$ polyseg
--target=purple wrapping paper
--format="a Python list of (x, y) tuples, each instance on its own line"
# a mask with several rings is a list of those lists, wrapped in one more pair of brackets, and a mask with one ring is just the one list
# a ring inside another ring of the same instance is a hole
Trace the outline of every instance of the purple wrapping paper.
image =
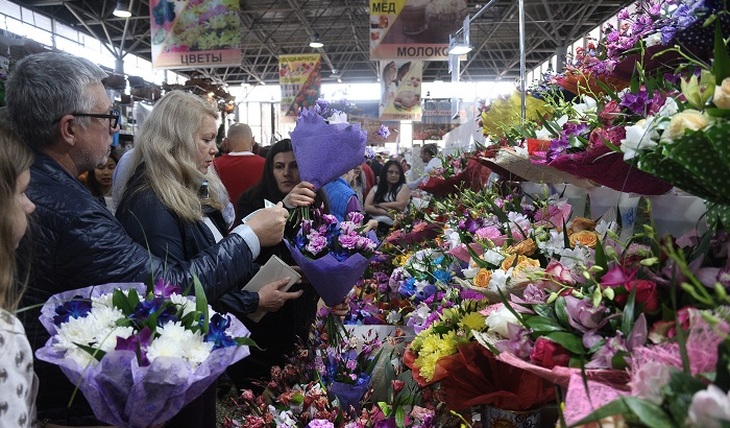
[(367, 138), (367, 134), (360, 129), (360, 124), (337, 123), (329, 124), (318, 114), (313, 110), (309, 109), (304, 111), (300, 116), (296, 127), (291, 135), (293, 149), (301, 179), (311, 183), (318, 189), (363, 162)]
[(329, 387), (329, 390), (337, 397), (340, 403), (341, 407), (344, 411), (349, 411), (351, 406), (354, 407), (356, 413), (359, 413), (360, 409), (360, 401), (369, 388), (370, 384), (369, 382), (361, 385), (357, 385), (334, 381)]
[[(125, 289), (134, 288), (144, 295), (146, 288), (145, 284), (114, 283), (68, 291), (54, 295), (45, 304), (41, 310), (40, 320), (52, 336), (43, 348), (37, 350), (36, 357), (41, 360), (58, 365), (71, 382), (76, 385), (86, 398), (98, 419), (106, 423), (120, 427), (139, 428), (162, 424), (173, 417), (187, 404), (204, 392), (223, 372), (228, 366), (250, 355), (248, 346), (231, 347), (214, 350), (205, 361), (193, 371), (182, 358), (166, 357), (158, 358), (148, 367), (139, 367), (134, 351), (114, 351), (106, 354), (96, 367), (82, 367), (70, 359), (66, 359), (52, 348), (56, 331), (53, 321), (56, 306), (77, 296), (94, 297), (108, 293), (117, 288)], [(233, 337), (247, 337), (250, 333), (238, 319), (231, 315), (231, 325), (227, 331)]]
[(315, 260), (311, 259), (304, 255), (300, 251), (285, 240), (286, 245), (295, 261), (327, 306), (334, 306), (341, 303), (356, 283), (363, 275), (369, 264), (369, 260), (357, 252), (341, 263), (330, 254)]

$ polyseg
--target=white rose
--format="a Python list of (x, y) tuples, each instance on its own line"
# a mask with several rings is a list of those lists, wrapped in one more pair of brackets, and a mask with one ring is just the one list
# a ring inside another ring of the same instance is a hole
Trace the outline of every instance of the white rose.
[(687, 131), (697, 131), (702, 129), (709, 125), (709, 118), (704, 114), (696, 110), (685, 110), (673, 116), (665, 133), (668, 138), (674, 140), (682, 136)]
[(506, 339), (509, 335), (508, 330), (508, 325), (511, 324), (519, 325), (519, 322), (512, 312), (506, 307), (502, 306), (502, 307), (488, 315), (486, 319), (486, 323), (489, 329), (495, 332)]

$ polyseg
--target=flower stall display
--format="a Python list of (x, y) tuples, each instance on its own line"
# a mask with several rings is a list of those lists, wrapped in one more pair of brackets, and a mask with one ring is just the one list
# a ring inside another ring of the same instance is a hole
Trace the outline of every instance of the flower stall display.
[(234, 316), (217, 314), (208, 306), (201, 285), (196, 281), (196, 297), (184, 296), (179, 288), (159, 281), (149, 291), (144, 284), (109, 284), (68, 291), (52, 296), (42, 308), (40, 320), (51, 336), (47, 343), (35, 353), (38, 359), (57, 365), (85, 396), (98, 419), (110, 424), (126, 427), (145, 427), (163, 424), (209, 387), (228, 366), (249, 355), (249, 331)]
[(318, 210), (314, 210), (312, 219), (303, 219), (297, 232), (291, 242), (285, 241), (294, 259), (326, 304), (332, 306), (341, 303), (368, 267), (369, 261), (378, 246), (378, 240), (371, 231), (368, 235), (363, 232), (363, 215), (357, 212), (349, 213), (346, 221), (340, 222), (332, 215), (321, 214)]
[(471, 153), (458, 153), (446, 156), (442, 160), (442, 166), (433, 170), (427, 180), (419, 186), (420, 189), (437, 196), (443, 196), (455, 193), (464, 188), (476, 190), (483, 188), (487, 186), (491, 170), (482, 164), (472, 158)]

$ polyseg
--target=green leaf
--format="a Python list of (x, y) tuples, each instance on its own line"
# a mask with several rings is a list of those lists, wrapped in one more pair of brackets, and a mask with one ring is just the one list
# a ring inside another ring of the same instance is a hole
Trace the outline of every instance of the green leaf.
[(557, 319), (562, 325), (566, 326), (570, 325), (569, 322), (569, 317), (567, 311), (566, 303), (565, 298), (561, 296), (556, 299), (555, 304), (555, 314)]
[(130, 288), (128, 292), (128, 296), (127, 300), (129, 304), (132, 308), (136, 307), (140, 302), (140, 297), (136, 289), (132, 288)]
[(555, 319), (544, 317), (538, 316), (534, 316), (525, 319), (524, 324), (535, 332), (538, 333), (551, 332), (566, 331)]
[(405, 411), (403, 406), (399, 406), (396, 410), (395, 416), (396, 422), (397, 427), (402, 428), (406, 427), (405, 426)]
[[(608, 272), (608, 261), (602, 243), (601, 239), (597, 237), (597, 240), (595, 248), (595, 264), (599, 266), (603, 269), (602, 272)], [(619, 214), (618, 218), (622, 218)], [(597, 273), (597, 281), (599, 276)]]
[(724, 341), (719, 344), (717, 353), (718, 357), (716, 368), (716, 373), (715, 384), (724, 391), (730, 390), (730, 343)]
[(196, 303), (196, 311), (197, 311), (203, 314), (202, 319), (202, 330), (206, 335), (209, 331), (209, 319), (207, 298), (201, 283), (198, 277), (194, 273), (193, 278), (193, 283), (195, 291)]
[(98, 361), (102, 361), (101, 360), (105, 355), (106, 354), (103, 350), (92, 347), (74, 342), (75, 345), (81, 349), (85, 351), (93, 357)]
[(636, 293), (636, 287), (634, 287), (629, 294), (626, 304), (624, 307), (622, 315), (621, 330), (625, 337), (629, 337), (634, 323), (634, 316)]
[(550, 304), (536, 304), (536, 305), (532, 305), (532, 309), (538, 316), (553, 318), (555, 312)]
[(730, 77), (730, 54), (728, 53), (728, 49), (723, 37), (723, 33), (721, 25), (721, 20), (715, 20), (714, 37), (713, 74), (714, 74), (716, 82), (722, 82), (725, 78)]
[(553, 332), (543, 336), (556, 343), (561, 345), (565, 348), (570, 352), (576, 354), (585, 354), (585, 349), (581, 339), (575, 335), (571, 333), (565, 332)]
[(239, 346), (243, 346), (243, 345), (251, 347), (254, 347), (260, 350), (266, 350), (262, 348), (254, 341), (254, 340), (249, 337), (239, 337), (234, 339), (234, 340)]
[(115, 289), (113, 292), (112, 301), (113, 306), (119, 309), (125, 313), (134, 313), (134, 306), (131, 306), (128, 301), (126, 296), (123, 291), (119, 289)]

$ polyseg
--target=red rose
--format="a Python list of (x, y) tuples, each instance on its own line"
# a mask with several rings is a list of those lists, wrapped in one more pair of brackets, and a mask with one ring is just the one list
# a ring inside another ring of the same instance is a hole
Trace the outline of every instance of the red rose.
[(535, 342), (535, 344), (530, 354), (530, 358), (534, 363), (546, 368), (552, 368), (555, 366), (568, 366), (570, 355), (568, 351), (561, 345), (543, 337), (539, 337)]
[[(644, 311), (650, 313), (656, 313), (659, 309), (659, 298), (656, 283), (653, 281), (640, 279), (631, 281), (626, 284), (626, 289), (629, 294), (636, 287), (636, 293), (635, 302), (641, 304), (642, 304)], [(621, 296), (624, 302), (628, 297), (628, 294)], [(616, 301), (620, 303), (618, 297), (618, 295)]]

